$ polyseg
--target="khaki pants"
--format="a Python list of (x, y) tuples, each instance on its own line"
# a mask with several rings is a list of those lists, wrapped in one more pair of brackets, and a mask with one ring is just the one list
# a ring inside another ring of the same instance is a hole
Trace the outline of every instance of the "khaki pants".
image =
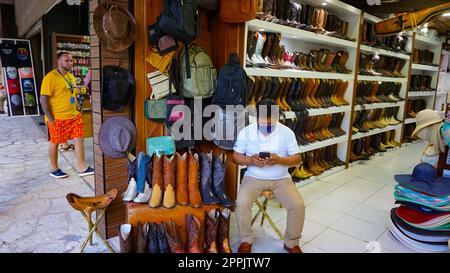
[(236, 209), (238, 225), (240, 233), (241, 242), (246, 242), (253, 244), (254, 239), (251, 226), (252, 214), (251, 210), (255, 202), (260, 196), (263, 191), (268, 190), (272, 191), (276, 200), (282, 204), (287, 210), (287, 222), (285, 234), (286, 242), (285, 241), (286, 246), (290, 248), (298, 244), (301, 237), (305, 218), (305, 208), (304, 201), (294, 184), (291, 178), (289, 178), (278, 180), (270, 180), (258, 179), (253, 177), (245, 176), (242, 181), (237, 199), (237, 209)]
[(1, 91), (0, 94), (0, 111), (4, 111), (4, 101), (5, 101), (7, 97), (6, 92), (2, 93)]

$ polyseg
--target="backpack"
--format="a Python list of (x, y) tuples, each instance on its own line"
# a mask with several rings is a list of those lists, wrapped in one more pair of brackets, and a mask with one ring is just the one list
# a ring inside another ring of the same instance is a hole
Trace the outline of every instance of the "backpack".
[[(207, 53), (202, 48), (192, 44), (188, 49), (189, 53), (185, 55), (185, 48), (180, 53), (179, 61), (180, 67), (180, 90), (183, 97), (190, 98), (198, 97), (207, 98), (212, 97), (216, 87), (217, 75), (217, 71), (213, 65), (211, 60)], [(184, 71), (190, 71), (191, 77), (188, 76)], [(187, 56), (191, 59), (186, 61)], [(186, 66), (189, 62), (191, 66)]]
[(219, 105), (222, 109), (226, 109), (226, 105), (245, 105), (246, 101), (245, 97), (248, 92), (247, 87), (247, 75), (240, 65), (238, 55), (235, 53), (231, 54), (229, 59), (229, 63), (223, 66), (220, 71), (219, 76), (217, 83), (217, 87), (211, 104)]
[[(198, 34), (198, 13), (196, 0), (164, 0), (163, 5), (163, 11), (158, 20), (158, 26), (164, 33), (169, 34), (185, 45), (185, 52), (186, 56), (185, 61), (185, 66), (190, 67), (189, 49), (188, 51), (189, 44), (195, 40)], [(190, 71), (186, 69), (187, 78), (191, 77)]]
[(134, 78), (130, 72), (120, 67), (114, 66), (105, 66), (103, 69), (103, 79), (102, 100), (102, 104), (105, 109), (112, 111), (121, 111), (130, 102), (131, 98), (134, 94), (135, 88), (135, 82)]

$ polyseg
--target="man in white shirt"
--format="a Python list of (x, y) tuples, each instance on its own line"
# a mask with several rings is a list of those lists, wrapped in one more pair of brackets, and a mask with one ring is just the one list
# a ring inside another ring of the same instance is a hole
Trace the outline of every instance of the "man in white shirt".
[(237, 199), (237, 207), (236, 211), (241, 240), (241, 244), (238, 253), (250, 253), (254, 238), (251, 225), (252, 213), (251, 209), (254, 203), (264, 190), (271, 190), (275, 198), (288, 210), (284, 249), (291, 253), (302, 253), (299, 245), (305, 217), (305, 208), (303, 199), (295, 186), (287, 168), (299, 166), (301, 162), (300, 150), (294, 132), (282, 124), (278, 122), (278, 107), (272, 99), (264, 99), (257, 106), (257, 122), (245, 127), (239, 134), (234, 149), (233, 159), (237, 164), (247, 166), (247, 170), (241, 184)]

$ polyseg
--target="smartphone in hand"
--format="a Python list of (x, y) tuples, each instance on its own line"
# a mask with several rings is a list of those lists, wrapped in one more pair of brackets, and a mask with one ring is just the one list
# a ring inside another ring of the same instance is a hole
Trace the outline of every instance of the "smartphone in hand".
[(268, 152), (260, 152), (259, 155), (260, 158), (263, 159), (267, 159), (271, 157), (271, 154)]

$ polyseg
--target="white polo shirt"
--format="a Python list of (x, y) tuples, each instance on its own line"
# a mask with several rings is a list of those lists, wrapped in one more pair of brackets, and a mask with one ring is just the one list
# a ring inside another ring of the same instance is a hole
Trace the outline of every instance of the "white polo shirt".
[[(238, 135), (236, 143), (234, 147), (234, 151), (248, 156), (252, 156), (261, 152), (266, 152), (275, 153), (281, 157), (285, 157), (301, 153), (296, 138), (295, 133), (289, 128), (278, 122), (277, 123), (273, 132), (267, 136), (259, 132), (257, 122), (255, 122), (244, 128)], [(274, 180), (288, 178), (290, 177), (287, 166), (279, 165), (272, 166), (266, 166), (261, 168), (254, 166), (248, 166), (244, 176), (250, 176), (259, 179), (263, 179)]]

